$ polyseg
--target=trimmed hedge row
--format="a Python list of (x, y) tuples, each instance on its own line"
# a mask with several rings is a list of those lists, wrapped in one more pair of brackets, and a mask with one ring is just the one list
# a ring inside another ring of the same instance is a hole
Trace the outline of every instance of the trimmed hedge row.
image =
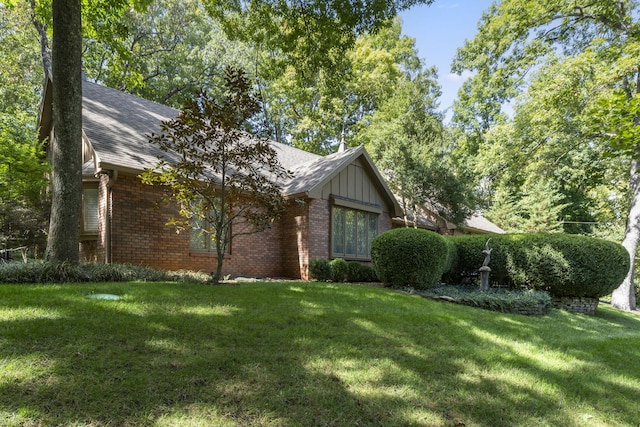
[(427, 230), (408, 228), (400, 228), (387, 231), (374, 238), (371, 244), (371, 259), (377, 274), (381, 281), (387, 285), (397, 287), (409, 285), (418, 289), (427, 289), (437, 284), (443, 273), (454, 263), (453, 246), (447, 243), (444, 237), (436, 233)]
[[(490, 283), (494, 286), (521, 287), (547, 291), (554, 296), (562, 297), (566, 296), (598, 298), (609, 294), (620, 285), (629, 268), (629, 257), (627, 251), (620, 244), (604, 240), (578, 235), (556, 234), (516, 234), (512, 235), (492, 235), (491, 240)], [(467, 235), (447, 237), (455, 246), (457, 253), (456, 261), (444, 279), (449, 282), (458, 283), (462, 277), (475, 273), (484, 260), (483, 250), (489, 235)]]

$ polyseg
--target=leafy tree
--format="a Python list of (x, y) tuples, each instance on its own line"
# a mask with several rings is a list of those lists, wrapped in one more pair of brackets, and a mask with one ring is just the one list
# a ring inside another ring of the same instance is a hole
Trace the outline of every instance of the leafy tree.
[(335, 150), (343, 135), (348, 139), (355, 139), (360, 129), (366, 126), (368, 118), (395, 89), (408, 72), (418, 72), (421, 66), (414, 45), (414, 40), (401, 34), (400, 20), (394, 20), (374, 34), (368, 33), (361, 35), (355, 42), (336, 62), (333, 69), (310, 75), (301, 75), (295, 63), (276, 63), (268, 58), (262, 58), (258, 73), (262, 82), (261, 89), (265, 102), (264, 121), (267, 127), (262, 134), (280, 142), (289, 143), (297, 147), (320, 154), (327, 154)]
[[(111, 87), (120, 89), (157, 102), (179, 108), (201, 88), (205, 87), (212, 91), (224, 84), (224, 66), (247, 68), (253, 55), (246, 43), (230, 41), (216, 22), (203, 10), (198, 1), (157, 0), (150, 3), (148, 7), (142, 10), (130, 9), (125, 11), (119, 21), (126, 30), (126, 35), (115, 44), (110, 40), (85, 37), (83, 58), (85, 71), (88, 78)], [(122, 44), (128, 47), (123, 53)]]
[(366, 127), (358, 135), (358, 142), (364, 144), (374, 160), (386, 176), (391, 188), (401, 199), (405, 211), (418, 212), (419, 206), (430, 204), (433, 212), (439, 214), (434, 217), (446, 231), (445, 220), (462, 223), (475, 206), (470, 183), (464, 170), (458, 168), (451, 151), (449, 135), (443, 127), (442, 115), (438, 110), (437, 99), (440, 93), (440, 88), (435, 79), (436, 73), (434, 69), (426, 69), (413, 79), (407, 77), (397, 84), (395, 91), (371, 116)]
[(260, 111), (260, 100), (251, 92), (251, 84), (243, 72), (235, 69), (228, 69), (225, 74), (226, 93), (219, 100), (204, 92), (188, 103), (176, 119), (162, 123), (163, 134), (152, 136), (150, 142), (157, 145), (165, 154), (161, 156), (155, 169), (145, 171), (142, 182), (164, 186), (169, 190), (171, 199), (179, 204), (181, 218), (174, 218), (170, 223), (181, 229), (193, 228), (196, 223), (200, 232), (215, 242), (217, 261), (214, 283), (221, 279), (225, 251), (235, 236), (263, 231), (282, 213), (285, 203), (278, 180), (289, 177), (289, 173), (280, 164), (276, 152), (267, 140), (254, 137), (241, 129)]
[[(637, 85), (638, 69), (636, 61), (640, 34), (637, 30), (638, 3), (630, 0), (589, 2), (552, 0), (540, 3), (526, 0), (505, 0), (493, 4), (480, 21), (478, 34), (457, 52), (453, 70), (460, 71), (467, 69), (475, 71), (475, 76), (466, 85), (459, 106), (468, 106), (466, 115), (461, 114), (457, 117), (467, 128), (482, 132), (501, 120), (500, 106), (528, 84), (527, 76), (533, 70), (553, 60), (572, 67), (578, 80), (584, 87), (593, 89), (586, 99), (590, 106), (600, 98), (608, 99), (617, 89), (621, 89), (625, 99), (630, 100), (640, 89)], [(613, 293), (612, 304), (618, 308), (635, 309), (632, 281), (633, 277), (633, 264), (638, 243), (640, 222), (640, 197), (634, 196), (629, 210), (627, 231), (623, 243), (629, 252), (632, 263), (627, 280)], [(588, 146), (598, 140), (609, 142), (611, 151), (619, 155), (631, 154), (636, 158), (635, 148), (637, 143), (632, 129), (639, 121), (627, 121), (623, 132), (614, 132), (618, 137), (608, 138), (614, 126), (603, 123), (602, 131), (584, 133), (584, 126), (568, 131), (574, 135), (573, 141)], [(634, 195), (640, 191), (637, 166), (637, 160), (632, 160), (630, 186)], [(592, 122), (598, 122), (597, 118), (607, 116), (606, 111), (587, 107), (581, 111), (588, 111)], [(558, 116), (564, 118), (564, 125), (585, 124), (585, 117)], [(562, 99), (562, 105), (569, 105), (581, 97), (569, 96)], [(614, 103), (623, 108), (630, 107), (628, 103)], [(564, 111), (580, 112), (571, 108)]]
[(254, 0), (242, 2), (227, 0), (205, 0), (204, 3), (209, 13), (221, 22), (227, 34), (231, 37), (251, 42), (268, 52), (280, 52), (273, 59), (281, 64), (293, 64), (299, 78), (315, 80), (319, 72), (334, 73), (341, 68), (343, 58), (347, 50), (352, 47), (357, 37), (367, 32), (375, 32), (382, 28), (401, 11), (417, 4), (431, 4), (434, 0), (386, 0), (382, 1), (340, 0), (304, 0), (300, 1), (280, 0)]
[(40, 247), (44, 247), (46, 239), (45, 231), (48, 219), (48, 199), (45, 192), (47, 167), (41, 147), (37, 140), (34, 117), (38, 114), (39, 87), (42, 81), (42, 70), (38, 57), (39, 52), (37, 44), (31, 43), (37, 36), (29, 18), (29, 8), (22, 4), (8, 9), (0, 5), (0, 43), (3, 47), (0, 53), (0, 121), (0, 145), (3, 149), (0, 153), (0, 243), (2, 247), (14, 248), (20, 246), (26, 246), (35, 251)]
[(501, 189), (497, 194), (495, 201), (485, 215), (497, 224), (507, 232), (524, 233), (555, 232), (562, 231), (562, 210), (567, 206), (562, 202), (565, 198), (553, 187), (553, 183), (540, 180), (533, 183), (529, 183), (523, 188), (524, 193), (517, 199)]

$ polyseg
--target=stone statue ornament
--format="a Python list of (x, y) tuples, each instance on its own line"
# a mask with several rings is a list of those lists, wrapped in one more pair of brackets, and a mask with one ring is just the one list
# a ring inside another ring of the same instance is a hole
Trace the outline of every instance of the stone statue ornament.
[(479, 270), (480, 274), (480, 290), (489, 290), (489, 274), (491, 269), (488, 265), (490, 261), (491, 256), (490, 256), (493, 249), (489, 247), (489, 243), (491, 239), (490, 237), (485, 244), (485, 249), (481, 252), (485, 254), (485, 258), (482, 265)]
[(485, 254), (485, 258), (483, 262), (483, 267), (487, 267), (490, 261), (490, 256), (493, 249), (489, 247), (489, 243), (491, 239), (490, 237), (485, 244), (485, 248), (482, 252)]

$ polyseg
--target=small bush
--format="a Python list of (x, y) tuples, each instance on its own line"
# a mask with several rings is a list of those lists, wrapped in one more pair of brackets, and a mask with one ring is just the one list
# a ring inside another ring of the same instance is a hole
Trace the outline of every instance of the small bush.
[(397, 286), (409, 285), (420, 289), (429, 288), (436, 284), (441, 277), (446, 267), (449, 258), (448, 247), (443, 236), (430, 231), (410, 228), (398, 228), (381, 233), (372, 241), (371, 250), (371, 256), (377, 275), (386, 285)]
[(378, 280), (376, 275), (375, 270), (371, 265), (361, 263), (357, 261), (351, 261), (347, 263), (347, 281), (352, 282), (377, 282)]
[(317, 281), (328, 281), (332, 280), (332, 276), (331, 267), (328, 260), (321, 258), (316, 258), (309, 261), (309, 273), (312, 279), (314, 279)]
[[(620, 244), (590, 237), (578, 235), (540, 233), (536, 234), (495, 235), (491, 239), (490, 283), (492, 286), (515, 287), (524, 287), (547, 291), (557, 297), (569, 296), (598, 298), (609, 294), (622, 282), (629, 268), (628, 254)], [(448, 238), (455, 244), (458, 256), (457, 261), (446, 278), (450, 283), (460, 282), (462, 277), (476, 273), (484, 260), (483, 251), (488, 235), (469, 235)]]
[(335, 282), (342, 282), (347, 281), (348, 275), (348, 263), (344, 259), (340, 258), (336, 258), (329, 263), (331, 270), (331, 279)]

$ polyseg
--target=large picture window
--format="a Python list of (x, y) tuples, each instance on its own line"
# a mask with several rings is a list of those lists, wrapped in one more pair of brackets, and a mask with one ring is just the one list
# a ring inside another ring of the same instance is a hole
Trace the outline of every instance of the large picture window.
[(378, 214), (374, 213), (357, 210), (339, 206), (332, 206), (332, 254), (334, 257), (355, 258), (367, 259), (370, 258), (370, 243), (377, 234), (378, 226)]

